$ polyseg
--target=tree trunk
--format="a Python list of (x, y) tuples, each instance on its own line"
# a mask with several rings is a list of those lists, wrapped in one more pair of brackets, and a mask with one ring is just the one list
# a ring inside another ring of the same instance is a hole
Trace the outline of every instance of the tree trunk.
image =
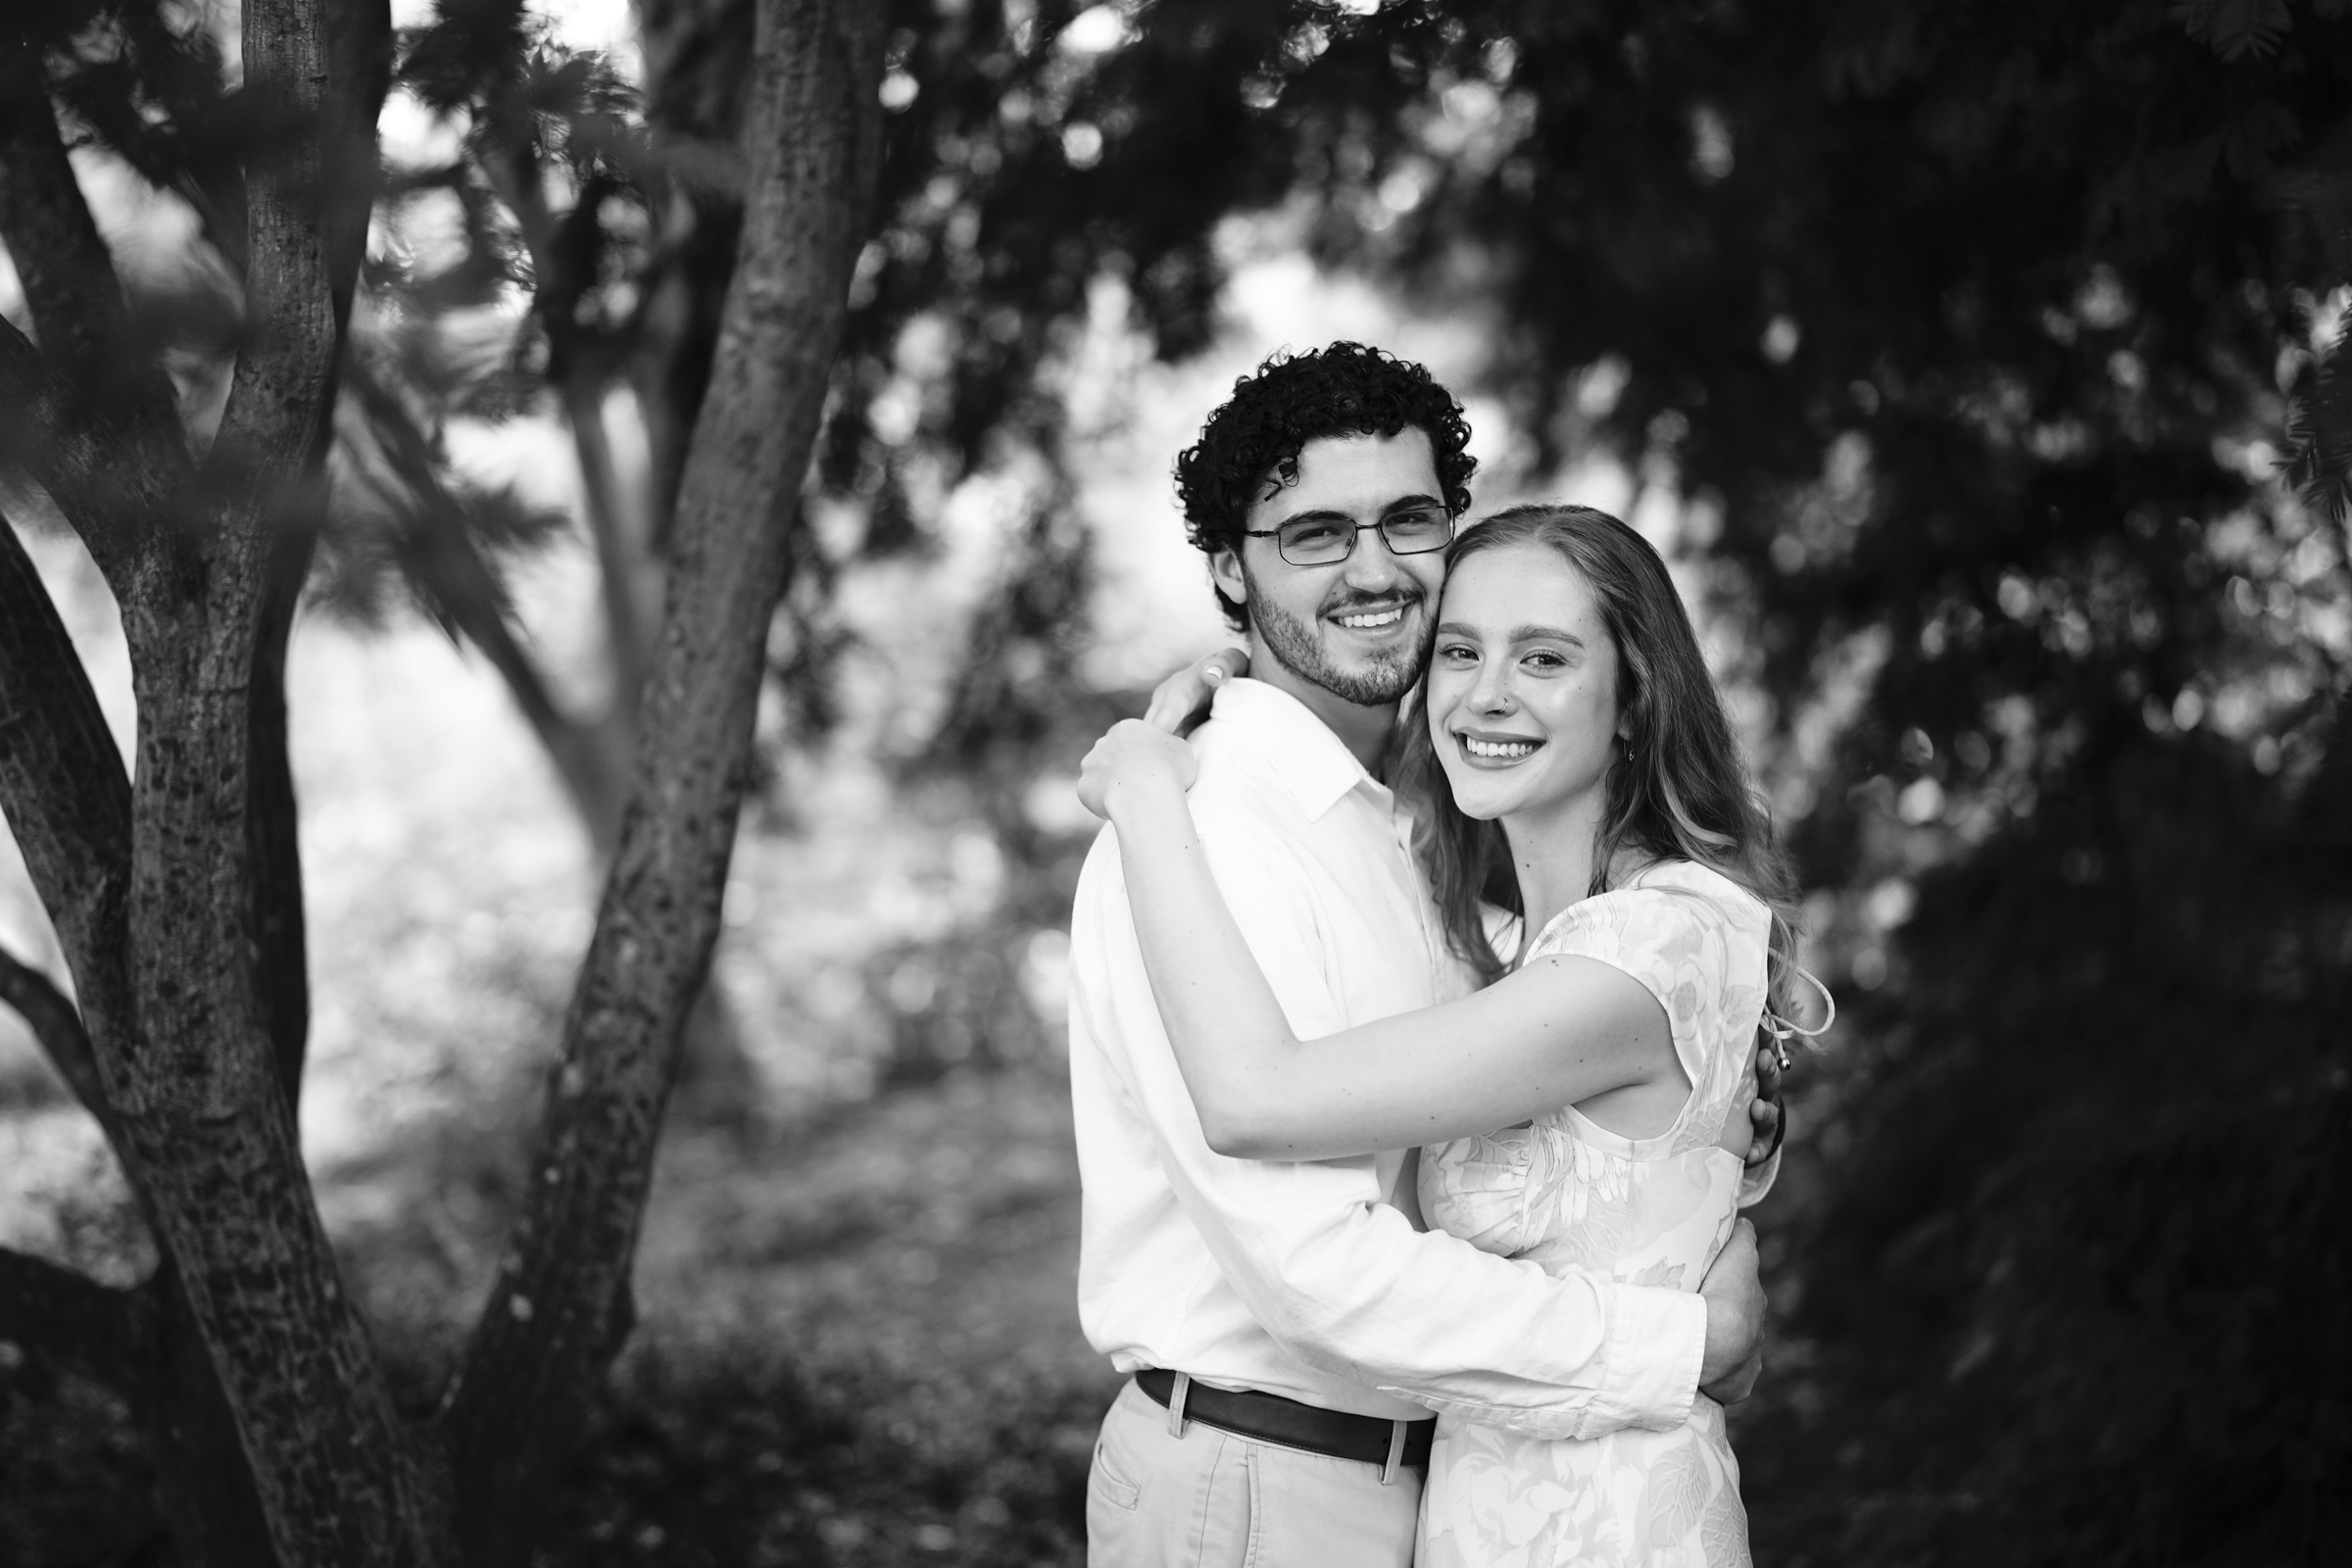
[[(122, 357), (118, 285), (58, 145), (36, 58), (11, 51), (14, 87), (0, 216), (43, 346), (0, 341), (18, 385), (58, 389), (33, 407), (53, 435), (33, 457), (36, 474), (83, 536), (122, 608), (139, 710), (138, 770), (129, 790), (89, 727), (96, 710), (78, 670), (32, 695), (51, 723), (8, 738), (7, 804), (76, 976), (108, 1126), (168, 1261), (155, 1288), (165, 1315), (144, 1406), (156, 1414), (161, 1490), (185, 1556), (306, 1565), (436, 1559), (422, 1475), (395, 1422), (363, 1325), (343, 1293), (300, 1162), (291, 1108), (308, 1014), (278, 665), (306, 553), (283, 527), (318, 469), (334, 362), (367, 203), (335, 200), (356, 143), (369, 161), (389, 27), (382, 4), (346, 4), (329, 26), (317, 0), (248, 0), (241, 24), (246, 90), (318, 129), (276, 146), (249, 172), (247, 304), (258, 334), (241, 356), (220, 435), (200, 472), (190, 466), (168, 389), (153, 365)], [(8, 620), (39, 644), (12, 677), (72, 657), (36, 580), (12, 580)]]
[(634, 788), (550, 1092), (521, 1227), (429, 1445), (396, 1418), (363, 1321), (344, 1292), (300, 1160), (294, 1113), (308, 1006), (282, 686), (285, 641), (308, 544), (294, 529), (316, 504), (359, 225), (330, 178), (371, 119), (343, 95), (377, 53), (354, 45), (383, 32), (381, 0), (359, 0), (326, 24), (320, 0), (248, 0), (241, 17), (246, 92), (320, 128), (248, 171), (246, 343), (212, 451), (191, 462), (161, 373), (119, 355), (121, 296), (49, 116), (42, 82), (20, 51), (0, 59), (0, 220), (42, 345), (0, 322), (0, 391), (20, 416), (0, 457), (25, 466), (81, 534), (122, 605), (139, 714), (135, 776), (127, 780), (63, 626), (14, 534), (0, 527), (0, 796), (74, 974), (80, 1016), (33, 972), (0, 959), (0, 995), (32, 1019), (115, 1143), (167, 1262), (145, 1289), (115, 1293), (34, 1260), (0, 1251), (0, 1322), (122, 1387), (152, 1418), (176, 1554), (192, 1565), (526, 1564), (586, 1403), (628, 1327), (627, 1273), (681, 1029), (710, 965), (774, 608), (878, 162), (882, 14), (849, 0), (767, 0), (760, 13), (749, 145), (753, 186), (710, 406), (689, 463), (637, 740)]
[[(728, 284), (736, 263), (744, 212), (742, 202), (728, 193), (680, 182), (656, 214), (662, 227), (658, 266), (644, 282), (638, 351), (630, 373), (645, 426), (649, 460), (647, 512), (659, 539), (674, 513), (692, 435), (710, 380)], [(673, 142), (700, 142), (722, 147), (740, 146), (755, 15), (751, 0), (636, 0), (649, 123), (658, 135)]]
[(878, 162), (882, 11), (851, 0), (765, 0), (760, 7), (747, 142), (751, 175), (746, 220), (706, 416), (697, 426), (671, 542), (665, 610), (639, 722), (634, 784), (586, 961), (568, 1010), (518, 1234), (466, 1356), (445, 1415), (466, 1561), (505, 1568), (527, 1561), (566, 1442), (630, 1323), (629, 1271), (662, 1108), (686, 1013), (708, 971), (751, 749), (768, 625), (785, 583), (799, 489), (818, 423)]
[[(99, 1055), (132, 1169), (177, 1269), (254, 1474), (277, 1557), (283, 1565), (430, 1562), (443, 1556), (429, 1483), (393, 1412), (365, 1326), (342, 1285), (305, 1175), (270, 1010), (253, 967), (255, 872), (247, 858), (256, 724), (250, 685), (270, 622), (271, 566), (319, 484), (341, 316), (322, 209), (331, 163), (321, 139), (292, 142), (249, 178), (246, 312), (253, 326), (185, 527), (149, 530), (137, 571), (119, 584), (139, 717), (128, 909), (133, 1029)], [(246, 90), (318, 123), (327, 111), (328, 49), (319, 0), (247, 0), (241, 18)]]

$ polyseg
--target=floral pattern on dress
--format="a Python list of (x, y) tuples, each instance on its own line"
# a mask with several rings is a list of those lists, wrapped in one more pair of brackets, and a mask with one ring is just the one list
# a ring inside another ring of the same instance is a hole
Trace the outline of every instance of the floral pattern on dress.
[[(1694, 1291), (1735, 1224), (1743, 1170), (1740, 1156), (1717, 1146), (1729, 1116), (1745, 1097), (1754, 1036), (1765, 1000), (1769, 913), (1761, 903), (1716, 872), (1687, 861), (1654, 865), (1628, 887), (1577, 903), (1545, 928), (1526, 956), (1588, 956), (1631, 973), (1660, 1000), (1692, 1093), (1670, 1129), (1639, 1140), (1605, 1130), (1568, 1106), (1520, 1127), (1425, 1149), (1420, 1165), (1420, 1202), (1431, 1223), (1491, 1252), (1533, 1260), (1554, 1273), (1585, 1267), (1623, 1283)], [(1721, 1407), (1699, 1395), (1688, 1423), (1667, 1433), (1628, 1429), (1591, 1440), (1546, 1440), (1441, 1413), (1424, 1496), (1417, 1568), (1747, 1568), (1746, 1520)]]

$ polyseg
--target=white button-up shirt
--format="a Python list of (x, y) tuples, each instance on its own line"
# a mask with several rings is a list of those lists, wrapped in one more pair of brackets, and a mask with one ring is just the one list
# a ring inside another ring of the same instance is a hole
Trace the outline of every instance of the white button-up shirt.
[[(1666, 1430), (1688, 1419), (1703, 1351), (1706, 1307), (1694, 1294), (1616, 1285), (1593, 1273), (1551, 1278), (1536, 1265), (1491, 1255), (1443, 1233), (1422, 1233), (1393, 1204), (1401, 1154), (1272, 1163), (1220, 1156), (1207, 1147), (1160, 1019), (1134, 929), (1114, 829), (1103, 829), (1081, 873), (1073, 913), (1069, 1061), (1084, 1196), (1079, 1302), (1088, 1339), (1123, 1373), (1165, 1367), (1218, 1387), (1262, 1389), (1315, 1405), (1387, 1419), (1420, 1418), (1425, 1406), (1540, 1436), (1591, 1437), (1631, 1425)], [(1266, 683), (1229, 681), (1193, 741), (1201, 765), (1189, 802), (1217, 882), (1298, 1038), (1314, 1038), (1462, 995), (1469, 974), (1453, 960), (1408, 847), (1409, 821), (1390, 794), (1305, 706)]]

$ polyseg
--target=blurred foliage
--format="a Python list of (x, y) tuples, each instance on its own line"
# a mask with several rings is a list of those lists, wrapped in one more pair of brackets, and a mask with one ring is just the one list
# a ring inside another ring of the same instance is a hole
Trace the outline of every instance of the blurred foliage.
[[(1273, 112), (1338, 128), (1316, 233), (1327, 258), (1496, 307), (1494, 384), (1553, 449), (1598, 440), (1688, 499), (1718, 597), (1777, 719), (1769, 769), (1812, 881), (1853, 1021), (1831, 1085), (1807, 1104), (1822, 1200), (1783, 1219), (1811, 1363), (1744, 1444), (1758, 1551), (1784, 1561), (2312, 1561), (2344, 1533), (2352, 1405), (2343, 1315), (2323, 1305), (2345, 1288), (2352, 952), (2352, 754), (2339, 719), (2352, 645), (2352, 589), (2334, 494), (2298, 495), (2278, 477), (2289, 398), (2339, 335), (2345, 271), (2292, 182), (2341, 179), (2352, 51), (2346, 7), (1786, 5), (1402, 5), (1329, 35)], [(2333, 419), (2323, 380), (2304, 419)]]

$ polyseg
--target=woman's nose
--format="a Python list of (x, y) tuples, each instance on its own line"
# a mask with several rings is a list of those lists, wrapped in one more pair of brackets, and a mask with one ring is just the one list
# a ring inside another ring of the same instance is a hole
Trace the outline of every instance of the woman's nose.
[(1484, 713), (1500, 713), (1509, 711), (1515, 705), (1507, 677), (1494, 662), (1489, 662), (1480, 672), (1470, 694), (1471, 704), (1475, 710)]

